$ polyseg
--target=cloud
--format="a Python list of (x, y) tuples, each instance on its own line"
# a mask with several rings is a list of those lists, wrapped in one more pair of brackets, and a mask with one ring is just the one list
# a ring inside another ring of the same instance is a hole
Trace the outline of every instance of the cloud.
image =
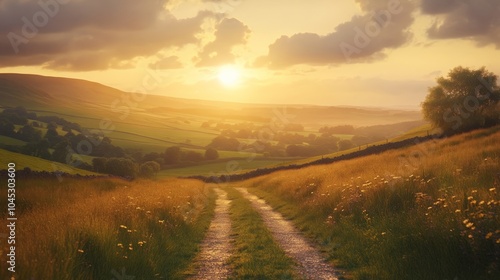
[(447, 0), (443, 1), (427, 0), (422, 0), (422, 13), (427, 14), (436, 15), (436, 20), (432, 26), (428, 29), (428, 34), (430, 38), (439, 39), (466, 38), (474, 41), (481, 45), (493, 44), (500, 49), (500, 1), (496, 0)]
[(432, 0), (422, 0), (421, 7), (422, 12), (426, 14), (436, 14), (445, 13), (450, 11), (456, 8), (458, 4), (458, 0), (438, 0), (440, 1)]
[(169, 56), (163, 58), (156, 62), (152, 63), (149, 64), (149, 67), (153, 69), (171, 69), (182, 68), (183, 64), (179, 61), (179, 57), (175, 56)]
[(414, 6), (410, 0), (355, 0), (360, 6), (363, 13), (352, 17), (351, 20), (336, 27), (332, 33), (325, 35), (321, 35), (313, 33), (301, 33), (290, 36), (282, 36), (269, 46), (268, 55), (259, 58), (255, 61), (256, 66), (266, 66), (272, 68), (283, 68), (298, 64), (336, 64), (352, 62), (365, 62), (381, 58), (385, 49), (397, 48), (405, 44), (412, 37), (408, 29), (414, 21), (412, 14)]
[(233, 49), (235, 46), (245, 44), (250, 31), (248, 27), (238, 20), (233, 18), (225, 18), (217, 25), (215, 33), (215, 40), (205, 45), (197, 57), (197, 66), (210, 66), (228, 64), (233, 63), (235, 59), (235, 55), (233, 53)]
[(127, 0), (52, 0), (30, 1), (4, 0), (0, 5), (0, 37), (5, 39), (0, 40), (0, 66), (41, 65), (45, 68), (75, 71), (82, 71), (115, 68), (130, 67), (134, 58), (154, 55), (162, 49), (198, 43), (196, 35), (202, 32), (202, 24), (207, 18), (218, 17), (214, 13), (204, 11), (193, 17), (184, 19), (177, 19), (165, 9), (166, 0), (149, 0), (145, 1)]

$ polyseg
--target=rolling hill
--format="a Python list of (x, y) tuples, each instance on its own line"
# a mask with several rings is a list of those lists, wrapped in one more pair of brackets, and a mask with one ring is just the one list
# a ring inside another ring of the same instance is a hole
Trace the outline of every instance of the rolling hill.
[(127, 118), (127, 122), (143, 117), (153, 116), (157, 118), (164, 116), (179, 117), (189, 115), (201, 118), (229, 119), (233, 118), (237, 120), (251, 117), (272, 118), (277, 114), (276, 109), (286, 108), (286, 112), (292, 122), (317, 125), (327, 125), (350, 124), (358, 126), (379, 125), (418, 120), (422, 118), (420, 112), (414, 111), (373, 108), (358, 108), (304, 105), (264, 104), (249, 104), (176, 98), (154, 95), (141, 96), (137, 94), (127, 93), (98, 83), (82, 80), (21, 74), (0, 74), (0, 97), (2, 97), (2, 106), (16, 106), (23, 105), (29, 109), (33, 109), (71, 115), (70, 112), (80, 112), (90, 114), (96, 118), (113, 116), (122, 120), (126, 111), (124, 107), (128, 106), (131, 113)]
[[(394, 137), (422, 124), (421, 112), (414, 111), (374, 108), (360, 108), (302, 105), (266, 104), (248, 104), (186, 99), (155, 95), (142, 95), (123, 91), (97, 83), (83, 80), (22, 74), (0, 74), (0, 108), (5, 108), (22, 106), (40, 116), (59, 116), (68, 121), (77, 123), (87, 129), (110, 138), (114, 144), (128, 150), (146, 153), (164, 151), (169, 146), (180, 146), (198, 152), (203, 153), (207, 145), (216, 137), (222, 133), (222, 129), (217, 125), (231, 125), (239, 129), (240, 125), (251, 124), (274, 135), (283, 131), (285, 125), (291, 123), (303, 125), (304, 131), (297, 132), (303, 135), (318, 134), (319, 127), (351, 124), (358, 128), (366, 127), (367, 131), (379, 129), (389, 137)], [(233, 160), (235, 157), (245, 160), (256, 156), (252, 151), (221, 151), (219, 156)], [(238, 139), (245, 144), (256, 140), (248, 139)], [(353, 135), (338, 135), (343, 139)], [(212, 126), (203, 126), (210, 122)]]

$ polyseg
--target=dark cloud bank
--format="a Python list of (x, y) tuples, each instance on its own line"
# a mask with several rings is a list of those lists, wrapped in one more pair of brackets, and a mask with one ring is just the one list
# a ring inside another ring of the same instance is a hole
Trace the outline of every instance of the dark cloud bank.
[[(30, 1), (4, 0), (0, 4), (0, 37), (0, 66), (39, 65), (53, 69), (80, 71), (113, 68), (127, 67), (127, 61), (136, 57), (153, 55), (163, 48), (178, 47), (198, 42), (196, 35), (202, 31), (202, 23), (208, 18), (216, 18), (220, 16), (207, 11), (186, 19), (177, 19), (164, 8), (166, 1), (154, 0), (141, 1), (133, 0), (52, 0)], [(171, 67), (179, 64), (167, 61), (167, 65), (159, 65), (163, 67)]]
[(282, 68), (298, 64), (335, 64), (372, 61), (384, 57), (384, 51), (400, 47), (409, 42), (412, 37), (411, 26), (418, 13), (435, 17), (435, 22), (428, 30), (429, 39), (443, 39), (462, 38), (475, 41), (481, 46), (493, 44), (500, 49), (500, 0), (354, 0), (360, 5), (363, 14), (352, 17), (350, 21), (337, 26), (333, 32), (324, 36), (313, 33), (302, 33), (291, 36), (282, 36), (269, 46), (269, 51), (267, 55), (256, 60), (256, 66), (266, 66), (272, 68)]
[[(203, 31), (202, 25), (208, 19), (214, 19), (216, 23), (215, 40), (201, 47), (199, 53), (193, 58), (196, 65), (202, 67), (234, 62), (233, 46), (245, 44), (250, 33), (250, 27), (236, 19), (226, 18), (221, 14), (203, 11), (191, 18), (177, 19), (164, 8), (166, 0), (1, 0), (0, 8), (0, 67), (31, 65), (39, 65), (52, 69), (78, 71), (131, 67), (134, 58), (151, 56), (166, 48), (182, 47), (188, 44), (200, 44), (198, 34)], [(273, 68), (283, 68), (298, 64), (314, 64), (318, 65), (373, 61), (384, 57), (388, 50), (398, 48), (408, 43), (412, 37), (411, 28), (416, 16), (422, 14), (434, 17), (436, 21), (428, 29), (428, 37), (435, 40), (461, 38), (475, 41), (480, 46), (493, 44), (500, 49), (500, 0), (354, 0), (360, 5), (362, 13), (339, 25), (329, 34), (302, 33), (289, 36), (282, 36), (269, 46), (268, 54), (257, 59), (255, 65)], [(165, 69), (183, 67), (176, 56), (167, 56), (152, 66)]]

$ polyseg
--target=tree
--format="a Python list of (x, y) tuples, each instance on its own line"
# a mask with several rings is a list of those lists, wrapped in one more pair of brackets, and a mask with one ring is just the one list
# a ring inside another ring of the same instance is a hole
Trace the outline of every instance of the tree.
[(72, 155), (70, 153), (70, 146), (69, 142), (65, 141), (62, 141), (55, 145), (54, 150), (53, 154), (52, 152), (52, 157), (53, 161), (55, 161), (68, 164), (71, 163), (72, 159)]
[(18, 139), (28, 142), (36, 142), (41, 140), (41, 132), (38, 130), (34, 128), (29, 124), (25, 124), (18, 132)]
[(205, 151), (205, 155), (204, 156), (206, 160), (215, 160), (219, 158), (219, 154), (217, 150), (213, 148), (209, 148)]
[(107, 161), (105, 165), (105, 171), (106, 173), (118, 176), (124, 177), (135, 178), (137, 174), (137, 168), (135, 164), (132, 160), (128, 159), (120, 158), (112, 158), (108, 160)]
[(442, 129), (444, 133), (451, 134), (466, 131), (477, 128), (491, 126), (500, 123), (500, 112), (499, 108), (500, 92), (497, 82), (497, 76), (483, 68), (476, 70), (470, 70), (469, 68), (457, 67), (450, 71), (447, 77), (441, 77), (437, 79), (437, 85), (429, 89), (429, 93), (422, 105), (424, 116), (434, 125)]
[(58, 143), (65, 140), (63, 137), (59, 136), (57, 130), (53, 128), (49, 128), (46, 133), (44, 137), (48, 142), (50, 146), (51, 147), (55, 146)]
[(352, 141), (350, 140), (345, 139), (343, 140), (342, 140), (338, 142), (338, 146), (340, 151), (347, 150), (354, 147), (354, 145)]
[(176, 146), (172, 147), (167, 148), (164, 154), (165, 162), (167, 164), (175, 164), (179, 162), (181, 157), (181, 148)]
[(155, 161), (148, 161), (140, 165), (140, 175), (144, 177), (149, 178), (154, 177), (160, 170), (160, 164), (159, 164)]
[(10, 120), (6, 119), (0, 119), (0, 135), (6, 135), (4, 136), (14, 137), (16, 136), (15, 127), (13, 123)]
[(17, 107), (15, 108), (7, 108), (3, 110), (0, 114), (1, 117), (7, 119), (11, 122), (16, 125), (24, 125), (28, 124), (28, 114), (25, 108), (23, 107)]
[(221, 150), (237, 151), (240, 146), (240, 142), (235, 138), (231, 137), (220, 136), (217, 136), (217, 137), (213, 139), (211, 143), (207, 147), (212, 147)]
[(93, 170), (96, 172), (101, 173), (105, 173), (106, 171), (106, 167), (107, 159), (102, 157), (98, 158), (97, 157), (92, 159)]
[(36, 149), (35, 156), (38, 157), (45, 159), (51, 159), (51, 155), (49, 151), (50, 144), (49, 143), (46, 139), (43, 139), (36, 144)]
[(57, 123), (56, 123), (52, 121), (53, 122), (49, 122), (46, 127), (48, 130), (52, 130), (50, 129), (56, 130), (58, 126), (57, 127)]

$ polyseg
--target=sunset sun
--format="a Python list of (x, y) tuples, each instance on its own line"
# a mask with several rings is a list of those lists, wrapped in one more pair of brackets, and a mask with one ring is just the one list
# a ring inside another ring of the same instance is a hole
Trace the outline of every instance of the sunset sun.
[(221, 84), (226, 87), (234, 87), (241, 83), (241, 73), (240, 69), (230, 65), (225, 65), (227, 66), (222, 66), (218, 71), (218, 79)]

